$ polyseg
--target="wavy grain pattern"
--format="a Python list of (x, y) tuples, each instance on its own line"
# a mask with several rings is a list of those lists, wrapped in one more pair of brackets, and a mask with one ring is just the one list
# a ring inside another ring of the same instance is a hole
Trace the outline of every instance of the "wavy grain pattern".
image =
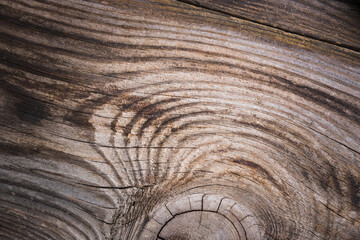
[[(38, 0), (5, 0), (0, 2), (0, 213), (0, 239), (194, 239), (200, 236), (204, 239), (360, 239), (360, 100), (360, 55), (358, 51), (358, 32), (343, 37), (344, 44), (332, 44), (333, 39), (326, 41), (249, 21), (244, 15), (232, 16), (178, 1), (161, 0), (128, 1)], [(354, 25), (344, 18), (342, 32), (351, 31)], [(348, 40), (355, 44), (348, 48)]]

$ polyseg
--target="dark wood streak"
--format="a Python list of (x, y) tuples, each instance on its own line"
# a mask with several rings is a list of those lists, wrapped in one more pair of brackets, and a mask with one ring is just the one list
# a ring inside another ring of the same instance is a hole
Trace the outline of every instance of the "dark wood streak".
[(241, 159), (233, 159), (233, 162), (237, 164), (243, 165), (249, 167), (253, 169), (257, 172), (263, 173), (267, 178), (268, 179), (281, 191), (283, 191), (283, 187), (276, 182), (275, 180), (268, 171), (259, 165), (253, 162), (245, 160), (240, 158)]

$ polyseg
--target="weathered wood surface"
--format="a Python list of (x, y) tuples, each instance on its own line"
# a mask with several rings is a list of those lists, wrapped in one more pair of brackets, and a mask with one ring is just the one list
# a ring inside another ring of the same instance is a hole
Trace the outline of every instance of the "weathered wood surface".
[(353, 46), (355, 50), (292, 33), (181, 2), (164, 0), (125, 1), (39, 0), (1, 0), (0, 8), (0, 239), (190, 239), (200, 235), (205, 239), (360, 239), (360, 233), (360, 127), (360, 55), (358, 51), (358, 31), (350, 35), (355, 23), (349, 19), (344, 22), (342, 43)]
[(358, 1), (339, 1), (333, 0), (323, 1), (303, 0), (299, 1), (277, 0), (256, 0), (258, 1), (246, 0), (237, 1), (231, 0), (179, 0), (181, 1), (237, 17), (290, 32), (349, 48), (360, 51), (360, 6)]

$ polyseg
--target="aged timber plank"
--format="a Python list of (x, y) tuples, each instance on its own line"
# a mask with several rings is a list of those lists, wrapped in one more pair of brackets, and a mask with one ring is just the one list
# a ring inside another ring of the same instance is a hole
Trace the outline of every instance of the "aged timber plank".
[[(358, 51), (177, 1), (159, 0), (154, 1), (7, 0), (0, 2), (0, 213), (0, 238), (9, 239), (169, 239), (202, 236), (206, 239), (234, 238), (263, 239), (358, 239), (360, 235), (359, 209), (360, 167), (360, 55)], [(223, 225), (215, 225), (221, 219)]]
[(360, 50), (360, 6), (354, 1), (349, 1), (333, 0), (327, 1), (315, 0), (290, 1), (266, 0), (255, 1), (247, 0), (225, 0), (180, 0), (183, 2), (191, 4), (252, 21), (294, 33), (317, 39), (353, 49)]

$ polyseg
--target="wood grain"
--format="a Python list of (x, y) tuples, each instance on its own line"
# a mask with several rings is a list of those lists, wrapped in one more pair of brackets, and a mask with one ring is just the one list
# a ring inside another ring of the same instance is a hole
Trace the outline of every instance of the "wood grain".
[(319, 1), (303, 0), (299, 1), (257, 0), (258, 1), (244, 0), (239, 1), (233, 0), (179, 0), (182, 2), (191, 4), (221, 13), (230, 15), (239, 18), (262, 24), (288, 32), (301, 35), (359, 51), (360, 49), (360, 5), (355, 1), (343, 1), (339, 0)]
[[(3, 0), (0, 4), (0, 239), (192, 239), (200, 234), (208, 239), (219, 239), (224, 237), (248, 239), (360, 239), (359, 202), (360, 174), (360, 56), (356, 45), (350, 48), (327, 41), (322, 41), (178, 1), (162, 0), (124, 1), (42, 0)], [(343, 32), (350, 32), (354, 25), (344, 25)], [(228, 219), (219, 226), (212, 222), (224, 218)], [(173, 231), (175, 222), (180, 227)], [(352, 35), (343, 35), (350, 41)], [(323, 3), (314, 0), (314, 5)]]

